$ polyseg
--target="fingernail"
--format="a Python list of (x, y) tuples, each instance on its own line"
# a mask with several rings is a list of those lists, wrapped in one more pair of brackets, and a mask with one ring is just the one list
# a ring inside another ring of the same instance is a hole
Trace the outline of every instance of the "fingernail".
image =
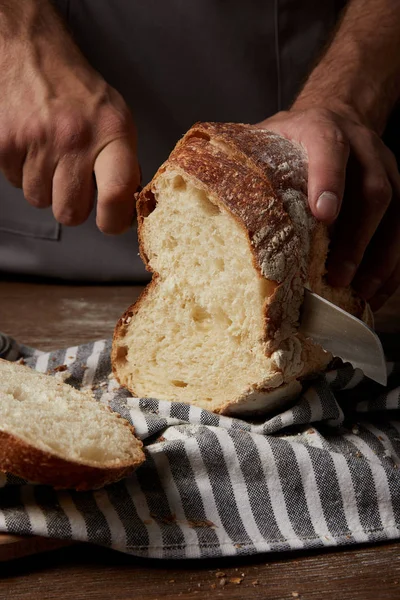
[(339, 211), (339, 199), (334, 193), (330, 192), (323, 192), (319, 197), (316, 204), (316, 208), (318, 213), (318, 217), (322, 220), (327, 221), (335, 219)]
[(367, 300), (373, 297), (382, 285), (382, 281), (380, 279), (372, 277), (372, 278), (364, 277), (357, 282), (356, 288), (358, 292), (363, 298)]

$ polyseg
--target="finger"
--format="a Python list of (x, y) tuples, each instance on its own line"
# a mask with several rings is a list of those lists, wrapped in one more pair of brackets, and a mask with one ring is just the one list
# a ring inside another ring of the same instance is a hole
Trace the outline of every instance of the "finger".
[(315, 217), (319, 220), (329, 224), (335, 220), (339, 213), (344, 192), (346, 173), (346, 168), (349, 155), (349, 144), (345, 136), (336, 124), (325, 124), (317, 123), (307, 129), (306, 137), (302, 136), (301, 140), (308, 153), (308, 195), (310, 208)]
[(37, 155), (27, 155), (23, 168), (22, 175), (22, 185), (25, 198), (32, 206), (39, 208), (45, 208), (51, 205), (52, 201), (52, 191), (54, 170), (56, 165), (51, 153), (47, 152), (43, 152)]
[(92, 177), (93, 168), (90, 160), (85, 160), (79, 155), (69, 155), (60, 160), (56, 167), (53, 178), (52, 189), (52, 195), (53, 213), (57, 221), (68, 226), (74, 226), (83, 223), (88, 217), (92, 208), (94, 199), (94, 185)]
[(353, 146), (354, 154), (349, 162), (349, 174), (345, 200), (334, 232), (328, 264), (328, 281), (334, 286), (349, 286), (363, 258), (365, 251), (390, 203), (392, 194), (392, 189), (380, 155), (371, 148), (367, 149)]
[(378, 310), (382, 307), (385, 302), (395, 293), (400, 285), (400, 260), (396, 266), (393, 272), (389, 278), (382, 287), (378, 291), (369, 301), (371, 308), (374, 312)]
[(19, 151), (12, 147), (2, 144), (0, 139), (0, 170), (8, 181), (16, 188), (22, 188), (22, 181), (23, 177), (22, 173), (25, 156), (23, 152)]
[(392, 187), (393, 197), (389, 207), (368, 247), (354, 282), (354, 286), (357, 291), (364, 299), (369, 300), (383, 287), (392, 275), (395, 270), (397, 264), (400, 260), (400, 175), (395, 165), (387, 164), (388, 173)]
[(99, 154), (95, 163), (95, 173), (98, 191), (97, 214), (97, 225), (103, 233), (114, 234), (121, 233), (130, 228), (135, 212), (135, 200), (134, 195), (140, 182), (140, 175), (135, 151), (129, 140), (121, 139), (109, 143)]

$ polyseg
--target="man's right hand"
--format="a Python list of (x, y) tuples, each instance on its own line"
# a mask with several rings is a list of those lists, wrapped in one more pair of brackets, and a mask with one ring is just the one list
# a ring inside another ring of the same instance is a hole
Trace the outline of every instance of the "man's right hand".
[(140, 176), (136, 153), (136, 137), (134, 124), (128, 108), (119, 93), (108, 85), (97, 72), (92, 69), (72, 41), (48, 0), (27, 0), (22, 14), (17, 0), (4, 4), (0, 1), (0, 170), (13, 185), (22, 188), (26, 199), (31, 205), (41, 208), (52, 205), (55, 218), (64, 225), (78, 225), (86, 220), (92, 208), (96, 181), (98, 193), (97, 224), (102, 232), (112, 234), (121, 233), (130, 227), (134, 214), (134, 194), (140, 182)]

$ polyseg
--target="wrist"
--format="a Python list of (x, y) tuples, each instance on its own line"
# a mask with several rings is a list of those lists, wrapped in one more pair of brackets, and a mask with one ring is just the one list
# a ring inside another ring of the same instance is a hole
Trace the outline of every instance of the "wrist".
[(314, 108), (324, 108), (357, 122), (363, 121), (363, 117), (354, 105), (343, 99), (338, 97), (326, 96), (318, 91), (309, 90), (305, 93), (300, 93), (291, 106), (289, 110), (302, 111)]
[(351, 78), (345, 83), (341, 81), (319, 79), (318, 85), (313, 85), (313, 73), (306, 85), (291, 106), (291, 110), (304, 110), (312, 108), (324, 108), (352, 121), (362, 124), (380, 136), (383, 132), (392, 108), (380, 100), (379, 95), (368, 82), (356, 76)]
[(328, 95), (327, 96), (318, 91), (307, 90), (307, 92), (299, 95), (290, 107), (290, 111), (304, 111), (310, 109), (322, 109), (330, 111), (342, 117), (363, 125), (377, 132), (378, 132), (379, 126), (369, 119), (367, 114), (358, 106), (353, 102), (346, 98), (342, 98), (338, 96)]

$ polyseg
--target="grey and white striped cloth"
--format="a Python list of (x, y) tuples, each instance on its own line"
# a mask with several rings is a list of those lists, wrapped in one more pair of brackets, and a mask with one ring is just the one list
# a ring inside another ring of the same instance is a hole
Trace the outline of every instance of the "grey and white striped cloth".
[(131, 478), (95, 492), (54, 491), (48, 487), (30, 484), (10, 475), (3, 475), (0, 484), (0, 531), (88, 541), (140, 556), (159, 558), (201, 558), (354, 544), (399, 538), (400, 524), (400, 369), (389, 363), (389, 385), (387, 391), (367, 379), (348, 365), (328, 372), (312, 381), (293, 407), (259, 422), (252, 423), (217, 415), (192, 406), (151, 399), (133, 398), (110, 378), (110, 341), (98, 341), (91, 344), (45, 353), (21, 347), (27, 364), (45, 373), (64, 363), (68, 368), (68, 382), (77, 387), (92, 387), (99, 401), (107, 403), (135, 426), (137, 434), (144, 440), (147, 460)]

